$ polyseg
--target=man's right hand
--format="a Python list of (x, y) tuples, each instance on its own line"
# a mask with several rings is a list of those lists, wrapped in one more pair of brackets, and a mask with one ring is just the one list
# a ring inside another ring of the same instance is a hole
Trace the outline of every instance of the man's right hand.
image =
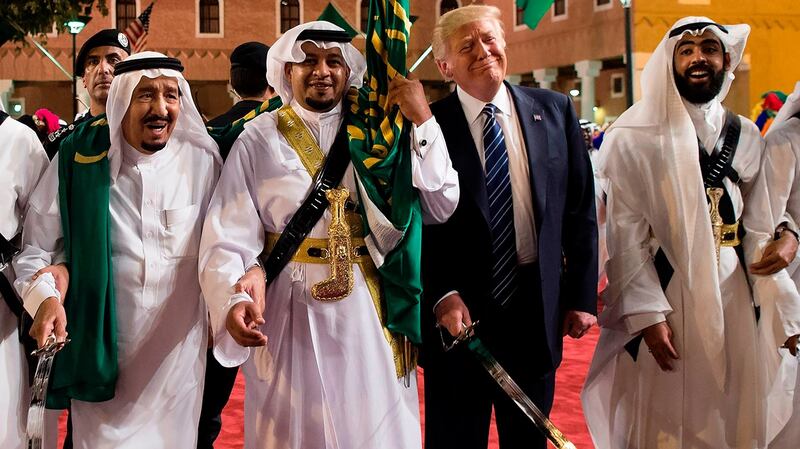
[(642, 331), (642, 335), (648, 347), (650, 352), (655, 359), (659, 366), (664, 371), (672, 371), (673, 367), (672, 361), (680, 358), (672, 342), (673, 335), (672, 331), (666, 321), (649, 326)]
[(49, 297), (38, 307), (29, 335), (37, 341), (38, 348), (42, 348), (45, 344), (47, 339), (51, 334), (55, 334), (57, 342), (65, 341), (67, 336), (66, 327), (66, 316), (64, 307), (56, 297)]
[(230, 308), (226, 320), (226, 329), (237, 343), (245, 347), (264, 346), (267, 342), (267, 337), (259, 330), (259, 326), (265, 322), (259, 309), (259, 305), (252, 302), (244, 301), (236, 304)]
[(441, 300), (436, 306), (434, 312), (436, 316), (436, 322), (441, 326), (446, 328), (452, 337), (457, 337), (466, 326), (471, 326), (472, 322), (469, 311), (466, 306), (463, 300), (458, 293), (454, 293)]

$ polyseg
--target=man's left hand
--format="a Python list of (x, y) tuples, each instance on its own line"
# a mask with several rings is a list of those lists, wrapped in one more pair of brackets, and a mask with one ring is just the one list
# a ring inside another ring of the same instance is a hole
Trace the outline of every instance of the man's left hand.
[(787, 267), (794, 260), (798, 247), (798, 242), (794, 235), (787, 231), (784, 231), (779, 239), (771, 242), (766, 247), (760, 261), (751, 264), (750, 269), (752, 274), (761, 275), (768, 275), (773, 274)]
[(420, 126), (433, 116), (426, 99), (422, 85), (418, 80), (406, 78), (398, 74), (390, 83), (386, 103), (385, 111), (389, 112), (394, 105), (398, 106), (402, 115), (416, 125)]
[(788, 338), (783, 346), (784, 347), (788, 349), (792, 355), (793, 356), (797, 356), (797, 352), (798, 342), (800, 335), (795, 335), (793, 336)]
[(590, 313), (572, 310), (567, 312), (563, 322), (562, 335), (568, 335), (573, 338), (578, 339), (585, 335), (592, 326), (596, 324), (597, 320), (595, 316)]

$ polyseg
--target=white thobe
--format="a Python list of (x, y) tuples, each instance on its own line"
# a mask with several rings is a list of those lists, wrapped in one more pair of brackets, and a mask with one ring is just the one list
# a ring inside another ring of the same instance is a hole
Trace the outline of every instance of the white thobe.
[[(274, 112), (252, 119), (231, 149), (206, 219), (201, 246), (201, 285), (209, 307), (214, 333), (214, 354), (223, 366), (242, 365), (248, 388), (245, 400), (245, 449), (340, 449), (363, 448), (408, 449), (421, 447), (418, 398), (413, 372), (410, 389), (397, 377), (393, 356), (361, 270), (354, 265), (354, 286), (350, 295), (338, 302), (319, 302), (310, 296), (311, 287), (329, 276), (329, 265), (289, 262), (268, 288), (262, 331), (268, 338), (267, 346), (253, 350), (237, 345), (225, 328), (225, 319), (232, 304), (251, 299), (243, 294), (235, 295), (232, 287), (263, 249), (266, 232), (281, 233), (308, 193), (313, 181), (297, 154), (278, 131)], [(433, 117), (414, 131), (413, 184), (419, 191), (426, 221), (442, 222), (454, 211), (458, 197), (457, 175), (452, 166), (438, 125)], [(325, 155), (329, 151), (342, 119), (341, 104), (328, 113), (318, 114), (307, 111), (293, 102), (292, 107), (302, 117)], [(311, 230), (309, 237), (326, 238), (331, 217), (329, 209)], [(350, 190), (352, 199), (358, 200), (352, 166), (346, 172), (342, 184)]]
[[(662, 291), (652, 259), (659, 246), (668, 243), (667, 256), (676, 243), (685, 240), (675, 199), (659, 180), (674, 174), (664, 172), (662, 136), (657, 133), (629, 128), (620, 128), (607, 135), (603, 149), (614, 147), (605, 169), (608, 179), (607, 229), (609, 292), (615, 295), (599, 318), (603, 327), (583, 395), (584, 410), (591, 433), (598, 449), (649, 448), (690, 449), (712, 448), (749, 449), (763, 446), (764, 415), (754, 308), (745, 271), (733, 247), (721, 247), (718, 271), (722, 323), (713, 324), (723, 328), (721, 352), (713, 354), (704, 346), (703, 335), (710, 318), (697, 312), (709, 298), (695, 296), (683, 278), (686, 268), (673, 265), (674, 272), (666, 290)], [(723, 180), (738, 219), (742, 219), (747, 233), (744, 243), (747, 264), (760, 260), (764, 240), (770, 240), (773, 224), (768, 208), (766, 184), (758, 174), (763, 143), (757, 129), (751, 122), (742, 118), (742, 131), (733, 165), (742, 181), (737, 185), (727, 179)], [(669, 373), (661, 371), (644, 342), (639, 345), (636, 361), (622, 348), (646, 327), (665, 320), (672, 329), (674, 346), (680, 356)], [(709, 152), (713, 148), (721, 131), (725, 111), (716, 101), (702, 108), (687, 106), (696, 133)], [(775, 299), (789, 278), (779, 274), (772, 276), (751, 276), (755, 297)], [(720, 380), (713, 366), (722, 361), (724, 378)], [(701, 183), (684, 187), (702, 189)], [(694, 278), (693, 283), (713, 281)], [(770, 303), (762, 309), (772, 310)]]
[[(35, 133), (24, 125), (11, 118), (7, 118), (0, 126), (0, 207), (0, 232), (6, 239), (11, 240), (21, 231), (25, 213), (29, 199), (41, 176), (47, 168), (48, 158)], [(18, 334), (18, 320), (6, 304), (6, 298), (0, 298), (0, 380), (0, 447), (7, 449), (21, 449), (26, 446), (25, 433), (27, 410), (30, 400), (28, 381), (28, 368)], [(55, 447), (55, 420), (49, 419), (45, 443), (47, 447)], [(15, 278), (12, 266), (9, 264), (0, 274), (13, 283)]]
[[(119, 173), (112, 180), (109, 205), (113, 274), (115, 289), (119, 374), (113, 399), (100, 403), (72, 400), (71, 405), (74, 447), (82, 449), (111, 448), (195, 448), (203, 386), (207, 340), (207, 313), (197, 279), (198, 249), (202, 224), (220, 169), (210, 151), (171, 142), (164, 149), (148, 157), (127, 145), (111, 157), (122, 157)], [(33, 316), (43, 299), (57, 295), (51, 276), (42, 276), (31, 283), (31, 276), (39, 269), (63, 257), (62, 233), (58, 197), (58, 159), (52, 163), (32, 197), (25, 223), (24, 249), (14, 262), (19, 277), (16, 284), (27, 309)]]
[[(778, 323), (762, 322), (758, 325), (767, 327), (775, 337), (767, 354), (781, 361), (769, 391), (770, 416), (775, 422), (768, 422), (768, 438), (777, 434), (769, 444), (769, 449), (796, 449), (800, 444), (800, 394), (796, 394), (797, 387), (800, 383), (800, 374), (797, 357), (792, 357), (787, 349), (777, 347), (798, 329), (785, 328)], [(776, 222), (788, 221), (795, 224), (800, 221), (800, 183), (796, 180), (800, 172), (800, 119), (790, 119), (779, 128), (771, 130), (767, 136), (763, 170), (768, 184), (773, 213)], [(785, 305), (775, 317), (793, 319), (800, 322), (800, 303)], [(800, 289), (800, 252), (786, 270)]]

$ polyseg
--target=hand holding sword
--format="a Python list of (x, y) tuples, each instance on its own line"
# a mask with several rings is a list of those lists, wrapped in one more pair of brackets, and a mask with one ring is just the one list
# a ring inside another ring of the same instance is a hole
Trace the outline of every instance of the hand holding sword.
[(469, 325), (462, 323), (462, 329), (451, 344), (446, 344), (443, 337), (442, 343), (446, 352), (460, 344), (466, 346), (503, 390), (557, 449), (576, 449), (575, 445), (567, 439), (533, 402), (491, 354), (475, 333), (475, 328), (480, 323), (476, 321)]
[(49, 379), (55, 354), (63, 348), (70, 340), (66, 338), (58, 342), (55, 334), (50, 334), (41, 347), (30, 354), (39, 359), (37, 365), (31, 390), (31, 398), (30, 405), (28, 410), (26, 432), (28, 449), (41, 449), (43, 446), (44, 428), (44, 415)]

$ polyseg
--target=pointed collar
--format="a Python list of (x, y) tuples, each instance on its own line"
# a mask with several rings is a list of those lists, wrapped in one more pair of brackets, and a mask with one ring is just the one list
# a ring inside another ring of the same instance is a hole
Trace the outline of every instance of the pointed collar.
[[(457, 94), (465, 114), (465, 116), (469, 124), (475, 123), (487, 103), (475, 98), (459, 87), (457, 87)], [(512, 107), (511, 99), (508, 90), (507, 86), (503, 84), (490, 102), (495, 105), (499, 113), (503, 114), (507, 117), (511, 115)]]

